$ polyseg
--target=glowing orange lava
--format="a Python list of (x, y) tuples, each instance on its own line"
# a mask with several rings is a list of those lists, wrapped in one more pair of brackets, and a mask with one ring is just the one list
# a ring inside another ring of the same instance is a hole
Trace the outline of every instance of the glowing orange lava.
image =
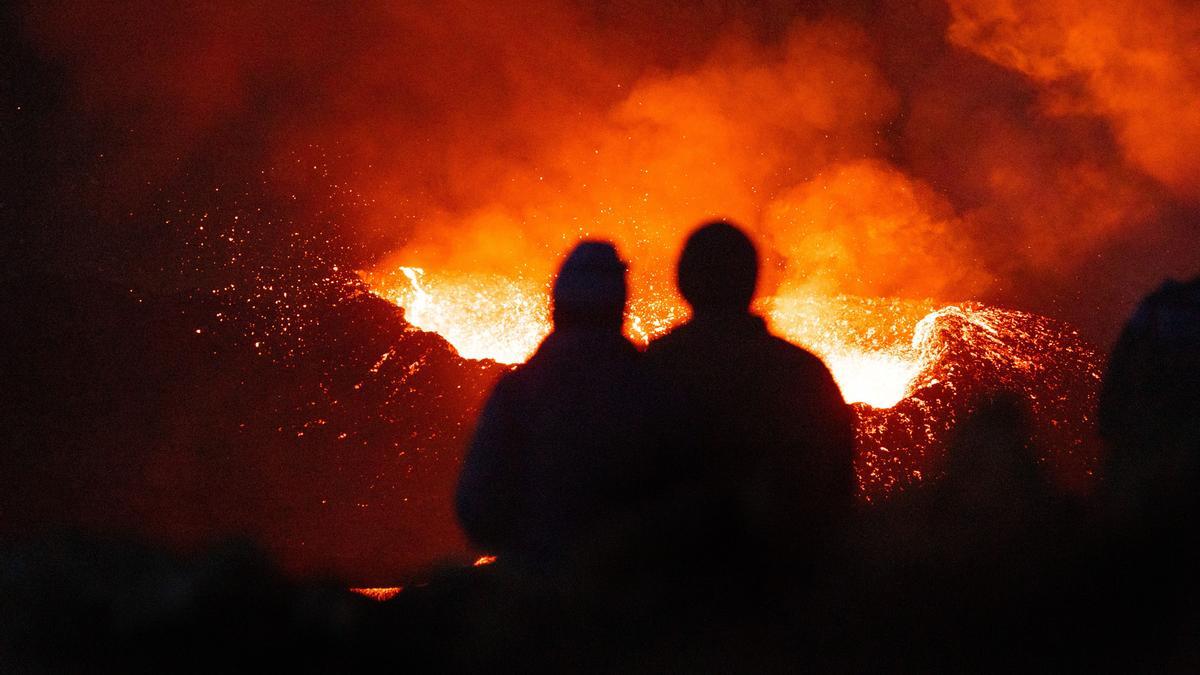
[[(761, 299), (756, 306), (777, 334), (817, 352), (826, 361), (848, 402), (861, 402), (876, 407), (889, 407), (904, 398), (921, 368), (921, 351), (913, 342), (913, 328), (935, 308), (929, 303), (907, 300), (789, 294)], [(530, 356), (551, 328), (549, 316), (549, 282), (485, 274), (436, 274), (417, 267), (399, 267), (392, 273), (366, 277), (374, 292), (405, 309), (407, 320), (416, 327), (442, 335), (464, 357), (518, 364)], [(672, 298), (638, 296), (634, 293), (624, 331), (635, 343), (644, 344), (687, 318), (687, 310)]]
[(358, 587), (349, 589), (350, 591), (379, 602), (383, 602), (392, 599), (402, 591), (403, 587)]

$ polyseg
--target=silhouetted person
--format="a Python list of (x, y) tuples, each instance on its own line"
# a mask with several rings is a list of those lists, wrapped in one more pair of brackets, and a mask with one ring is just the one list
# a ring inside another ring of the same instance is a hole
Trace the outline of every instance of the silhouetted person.
[(855, 487), (852, 415), (830, 373), (818, 357), (769, 333), (763, 320), (749, 311), (757, 283), (759, 262), (755, 246), (740, 229), (723, 221), (703, 225), (688, 238), (678, 264), (678, 289), (692, 307), (692, 319), (650, 345), (645, 358), (654, 389), (656, 437), (663, 451), (663, 489), (678, 498), (682, 544), (691, 537), (696, 559), (722, 566), (768, 562), (786, 567), (799, 576), (826, 543), (836, 525), (852, 508)]
[(1080, 569), (1090, 561), (1078, 552), (1086, 540), (1080, 536), (1084, 521), (1072, 502), (1050, 482), (1038, 462), (1027, 400), (1019, 395), (998, 393), (961, 422), (949, 449), (944, 476), (930, 487), (927, 521), (930, 540), (928, 555), (930, 574), (911, 600), (914, 607), (924, 602), (936, 615), (931, 633), (952, 635), (968, 670), (1009, 666), (1008, 671), (1044, 668), (1057, 671), (1085, 656), (1074, 610), (1089, 593), (1079, 583)]
[(849, 551), (831, 608), (815, 616), (818, 624), (845, 620), (843, 640), (855, 645), (845, 656), (833, 655), (843, 671), (875, 670), (882, 662), (899, 671), (1003, 672), (1058, 671), (1080, 661), (1087, 635), (1077, 618), (1077, 608), (1090, 594), (1081, 573), (1093, 559), (1081, 554), (1080, 515), (1047, 479), (1037, 460), (1027, 400), (1002, 391), (978, 402), (978, 408), (960, 418), (942, 464), (943, 472), (872, 508), (864, 521), (863, 535)]
[(1098, 641), (1117, 646), (1138, 669), (1195, 672), (1200, 656), (1194, 629), (1200, 622), (1200, 587), (1194, 570), (1200, 562), (1200, 542), (1196, 522), (1200, 514), (1200, 280), (1183, 283), (1169, 281), (1142, 300), (1114, 347), (1100, 394), (1098, 423), (1108, 448), (1102, 483), (1106, 548), (1096, 557), (1106, 575), (1103, 602), (1098, 608), (1107, 632)]
[[(1190, 528), (1195, 526), (1181, 509), (1194, 510), (1200, 470), (1200, 285), (1199, 278), (1187, 283), (1169, 281), (1143, 300), (1125, 327), (1112, 353), (1100, 395), (1099, 426), (1110, 450), (1105, 482), (1117, 518), (1146, 520), (1143, 524)], [(1175, 524), (1164, 521), (1180, 518)]]
[(640, 353), (621, 333), (626, 295), (626, 267), (611, 244), (585, 241), (573, 250), (562, 265), (553, 288), (553, 329), (530, 360), (499, 380), (481, 415), (461, 473), (456, 499), (459, 519), (473, 545), (519, 566), (548, 572), (564, 564), (597, 524), (615, 510), (627, 506), (644, 457), (635, 446), (643, 434), (641, 397), (637, 394)]

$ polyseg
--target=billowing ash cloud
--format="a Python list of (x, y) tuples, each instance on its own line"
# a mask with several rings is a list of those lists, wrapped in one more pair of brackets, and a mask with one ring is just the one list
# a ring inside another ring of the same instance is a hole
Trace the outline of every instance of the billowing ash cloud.
[[(117, 164), (103, 199), (137, 201), (141, 190), (201, 164), (218, 174), (252, 175), (263, 166), (277, 172), (271, 187), (316, 209), (330, 198), (307, 173), (318, 164), (361, 196), (366, 207), (350, 229), (375, 259), (363, 262), (548, 275), (564, 248), (583, 235), (617, 239), (640, 279), (668, 269), (683, 234), (702, 218), (724, 214), (748, 224), (771, 253), (771, 284), (868, 295), (990, 299), (1047, 312), (1065, 292), (1075, 294), (1058, 315), (1085, 323), (1098, 304), (1130, 301), (1167, 272), (1196, 272), (1196, 252), (1162, 248), (1200, 201), (1195, 141), (1200, 134), (1197, 11), (1184, 1), (1091, 3), (1073, 0), (1029, 4), (994, 0), (838, 3), (798, 11), (779, 3), (690, 7), (690, 3), (534, 1), (498, 4), (463, 0), (421, 3), (268, 3), (163, 7), (161, 3), (28, 3), (23, 28), (43, 55), (68, 73), (72, 106)], [(1088, 326), (1103, 335), (1119, 322), (1122, 307)]]

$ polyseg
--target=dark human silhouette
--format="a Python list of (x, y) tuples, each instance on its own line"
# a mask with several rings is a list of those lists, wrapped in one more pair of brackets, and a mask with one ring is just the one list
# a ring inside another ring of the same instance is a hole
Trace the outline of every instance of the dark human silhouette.
[[(1200, 476), (1200, 364), (1200, 277), (1187, 283), (1169, 281), (1144, 299), (1127, 323), (1113, 351), (1100, 393), (1099, 428), (1109, 445), (1106, 485), (1115, 517), (1122, 519), (1144, 519), (1146, 524), (1192, 528), (1182, 509), (1194, 510), (1196, 481)], [(1165, 522), (1177, 518), (1184, 518), (1178, 523)]]
[(1010, 672), (1031, 670), (1057, 672), (1083, 660), (1086, 629), (1075, 611), (1082, 599), (1090, 597), (1086, 574), (1091, 557), (1080, 553), (1087, 542), (1079, 510), (1048, 480), (1033, 443), (1028, 400), (1017, 394), (1001, 392), (973, 401), (974, 410), (960, 419), (938, 475), (865, 511), (832, 578), (828, 597), (812, 616), (812, 630), (833, 633), (825, 641), (854, 646), (843, 651), (829, 650), (830, 662), (813, 670), (866, 671), (899, 660), (909, 672)]
[(637, 440), (643, 437), (638, 379), (639, 352), (621, 333), (626, 295), (626, 267), (611, 244), (591, 241), (579, 244), (564, 261), (553, 287), (553, 329), (530, 360), (499, 380), (482, 413), (461, 474), (456, 497), (457, 511), (463, 528), (474, 545), (510, 563), (536, 570), (552, 570), (566, 563), (583, 537), (588, 537), (599, 521), (628, 502), (646, 456), (636, 450)]
[(1196, 520), (1200, 513), (1200, 330), (1200, 282), (1200, 278), (1184, 283), (1169, 281), (1142, 300), (1115, 345), (1103, 380), (1097, 420), (1108, 449), (1100, 489), (1104, 548), (1096, 558), (1102, 562), (1096, 574), (1103, 579), (1106, 601), (1097, 613), (1102, 619), (1099, 643), (1116, 646), (1115, 658), (1123, 655), (1139, 668), (1194, 672), (1200, 662), (1200, 651), (1194, 638), (1200, 615), (1197, 610), (1200, 587), (1194, 570), (1200, 562)]
[(1079, 650), (1081, 630), (1072, 609), (1089, 596), (1087, 578), (1077, 572), (1088, 560), (1077, 553), (1087, 540), (1081, 536), (1085, 522), (1075, 504), (1051, 483), (1037, 460), (1028, 399), (1016, 394), (999, 392), (980, 402), (980, 407), (960, 423), (946, 458), (945, 475), (931, 486), (923, 501), (926, 547), (920, 561), (907, 567), (908, 572), (921, 570), (909, 588), (916, 593), (901, 605), (910, 608), (913, 625), (946, 637), (957, 649), (943, 647), (938, 657), (943, 663), (958, 659), (962, 670), (1059, 670), (1088, 656)]
[(693, 310), (691, 320), (650, 345), (645, 356), (653, 390), (655, 436), (662, 453), (664, 493), (679, 501), (681, 543), (695, 546), (695, 555), (720, 567), (732, 564), (780, 564), (799, 575), (852, 507), (855, 489), (852, 414), (827, 368), (816, 355), (770, 334), (762, 318), (751, 313), (750, 304), (756, 289), (759, 263), (755, 246), (740, 229), (726, 222), (714, 222), (697, 229), (687, 241), (678, 264), (678, 288)]

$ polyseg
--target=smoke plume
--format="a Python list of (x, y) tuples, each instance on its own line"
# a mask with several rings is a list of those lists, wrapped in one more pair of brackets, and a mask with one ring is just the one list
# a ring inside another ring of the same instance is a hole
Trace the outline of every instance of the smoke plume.
[[(352, 193), (355, 210), (338, 225), (360, 253), (346, 264), (377, 270), (399, 265), (547, 278), (564, 250), (579, 237), (613, 237), (630, 260), (638, 288), (662, 288), (685, 232), (706, 217), (727, 216), (747, 224), (767, 251), (769, 287), (946, 300), (981, 299), (1055, 313), (1102, 336), (1110, 335), (1125, 307), (1091, 318), (1099, 304), (1130, 301), (1165, 274), (1196, 271), (1197, 254), (1177, 247), (1163, 250), (1195, 215), (1200, 188), (1194, 148), (1200, 132), (1197, 11), (1183, 1), (1093, 3), (1065, 0), (1029, 5), (1002, 0), (830, 3), (796, 9), (788, 3), (687, 3), (441, 0), (429, 3), (296, 4), (26, 3), (21, 14), (23, 35), (65, 78), (64, 134), (88, 155), (67, 179), (97, 183), (82, 196), (119, 238), (125, 215), (154, 208), (161, 184), (204, 189), (206, 183), (270, 173), (273, 194), (315, 214)], [(1108, 281), (1083, 280), (1098, 260)]]

